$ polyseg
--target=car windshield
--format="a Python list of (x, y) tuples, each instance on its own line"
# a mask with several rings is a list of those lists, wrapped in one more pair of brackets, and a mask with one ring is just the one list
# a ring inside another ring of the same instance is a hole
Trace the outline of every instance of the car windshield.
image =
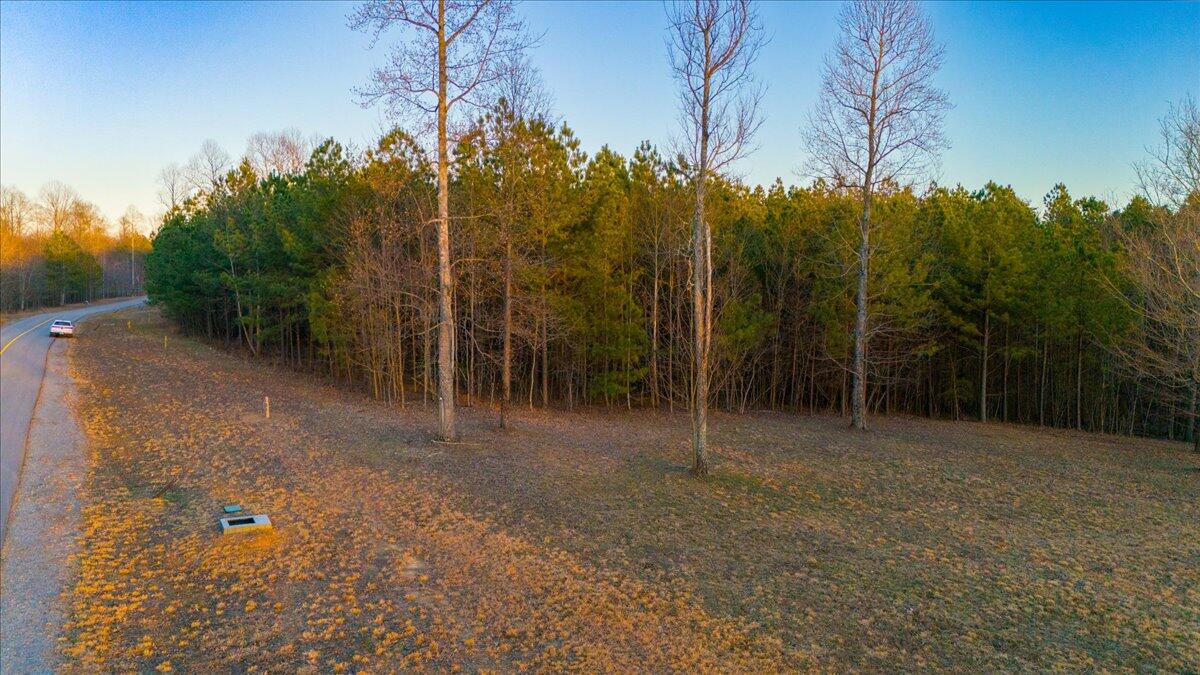
[(59, 320), (54, 322), (54, 325), (59, 326), (68, 326), (72, 325), (71, 322), (63, 320)]

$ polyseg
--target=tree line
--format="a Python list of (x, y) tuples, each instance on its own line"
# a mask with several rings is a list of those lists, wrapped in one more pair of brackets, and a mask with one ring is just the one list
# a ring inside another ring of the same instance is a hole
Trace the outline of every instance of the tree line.
[[(841, 15), (843, 35), (826, 67), (823, 98), (805, 141), (820, 164), (808, 186), (749, 186), (721, 170), (743, 153), (757, 126), (757, 89), (750, 74), (759, 31), (750, 3), (685, 2), (668, 15), (687, 142), (667, 152), (644, 142), (627, 157), (606, 146), (589, 157), (569, 127), (552, 117), (521, 49), (529, 44), (508, 3), (401, 3), (364, 4), (350, 23), (376, 35), (398, 25), (415, 31), (361, 95), (408, 120), (361, 153), (325, 140), (299, 163), (294, 136), (262, 134), (236, 167), (211, 143), (193, 161), (203, 179), (182, 185), (163, 172), (171, 206), (147, 259), (147, 289), (180, 326), (266, 357), (352, 383), (401, 406), (414, 399), (439, 403), (442, 438), (454, 439), (454, 403), (495, 402), (502, 427), (511, 406), (640, 405), (693, 410), (696, 471), (705, 471), (704, 414), (709, 403), (734, 412), (756, 409), (830, 411), (850, 416), (861, 428), (865, 414), (905, 413), (1196, 439), (1200, 297), (1196, 238), (1199, 182), (1171, 143), (1197, 143), (1195, 106), (1185, 101), (1164, 120), (1164, 148), (1143, 165), (1146, 193), (1121, 206), (1073, 195), (1060, 183), (1035, 206), (996, 181), (974, 189), (915, 183), (919, 170), (943, 144), (938, 124), (949, 102), (928, 84), (942, 57), (923, 18), (909, 3), (853, 3)], [(859, 35), (880, 36), (867, 59), (853, 52)], [(1150, 189), (1181, 177), (1170, 195)]]
[(53, 181), (41, 189), (35, 199), (16, 188), (0, 187), (0, 311), (11, 312), (139, 293), (144, 283), (143, 260), (151, 247), (150, 239), (143, 231), (146, 219), (132, 206), (114, 224), (104, 217), (95, 205), (80, 198), (74, 189)]
[[(1114, 356), (1147, 321), (1122, 296), (1140, 293), (1123, 241), (1177, 221), (1194, 223), (1200, 203), (1194, 198), (1175, 211), (1136, 197), (1118, 209), (1055, 185), (1038, 209), (1001, 184), (976, 189), (933, 187), (923, 193), (883, 188), (876, 197), (873, 251), (869, 279), (868, 411), (1019, 422), (1111, 432), (1187, 437), (1193, 393), (1129, 369)], [(502, 103), (457, 144), (450, 184), (454, 238), (454, 343), (460, 365), (454, 383), (465, 401), (501, 402), (506, 385), (519, 404), (688, 407), (691, 385), (690, 222), (695, 197), (677, 164), (645, 143), (627, 158), (606, 147), (588, 158), (568, 126), (517, 117)], [(399, 403), (436, 396), (436, 173), (412, 137), (396, 129), (365, 153), (352, 153), (331, 140), (319, 146), (301, 172), (259, 177), (246, 161), (167, 216), (147, 260), (148, 291), (180, 325), (232, 345), (366, 387), (374, 396)], [(751, 187), (735, 181), (713, 180), (706, 208), (713, 235), (713, 402), (723, 408), (850, 412), (859, 216), (855, 194), (828, 185)]]

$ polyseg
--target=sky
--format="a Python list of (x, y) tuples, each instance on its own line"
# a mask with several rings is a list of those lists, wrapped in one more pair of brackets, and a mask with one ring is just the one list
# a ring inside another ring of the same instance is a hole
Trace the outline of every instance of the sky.
[[(350, 31), (345, 20), (354, 5), (339, 3), (0, 3), (0, 182), (34, 195), (49, 180), (65, 182), (115, 220), (130, 204), (149, 214), (158, 213), (157, 176), (165, 164), (185, 161), (211, 138), (235, 156), (242, 154), (251, 133), (292, 128), (365, 148), (391, 124), (382, 109), (360, 107), (353, 92), (385, 58), (389, 35), (372, 49), (369, 36)], [(1200, 2), (1149, 3), (934, 2), (924, 5), (947, 56), (937, 81), (955, 103), (945, 122), (950, 143), (935, 179), (976, 189), (991, 180), (1010, 185), (1035, 206), (1056, 182), (1065, 182), (1073, 195), (1095, 195), (1118, 207), (1136, 191), (1133, 166), (1157, 140), (1158, 122), (1172, 101), (1200, 94)], [(531, 30), (544, 36), (531, 56), (554, 100), (554, 113), (571, 127), (590, 153), (606, 144), (628, 156), (643, 139), (664, 146), (677, 134), (676, 91), (668, 66), (663, 6), (657, 2), (524, 2), (518, 7)], [(767, 87), (756, 151), (734, 168), (749, 183), (807, 183), (800, 129), (817, 98), (821, 61), (836, 39), (836, 4), (763, 2), (759, 11), (769, 40), (756, 65), (757, 78)]]

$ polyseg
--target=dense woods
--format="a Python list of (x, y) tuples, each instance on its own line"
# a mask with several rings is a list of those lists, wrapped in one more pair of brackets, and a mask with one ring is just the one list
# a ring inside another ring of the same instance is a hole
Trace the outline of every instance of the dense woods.
[[(868, 411), (1004, 421), (1188, 439), (1195, 418), (1196, 364), (1167, 377), (1118, 357), (1140, 340), (1146, 350), (1169, 348), (1153, 332), (1138, 269), (1149, 258), (1129, 256), (1130, 246), (1170, 231), (1183, 254), (1181, 309), (1195, 306), (1195, 227), (1200, 200), (1195, 194), (1173, 207), (1138, 197), (1117, 208), (1057, 184), (1034, 206), (1000, 183), (973, 188), (933, 186), (919, 193), (882, 186), (874, 198), (869, 290)], [(520, 117), (502, 103), (464, 134), (454, 151), (449, 181), (453, 237), (455, 381), (462, 404), (500, 402), (507, 369), (515, 401), (527, 406), (650, 406), (686, 409), (690, 388), (690, 225), (695, 197), (681, 165), (645, 143), (626, 157), (607, 147), (587, 157), (570, 128), (539, 117)], [(362, 154), (326, 140), (298, 172), (259, 175), (248, 159), (167, 214), (147, 260), (147, 287), (153, 299), (186, 330), (355, 385), (399, 405), (436, 396), (436, 171), (412, 136), (395, 129)], [(710, 176), (705, 214), (712, 229), (713, 293), (712, 404), (730, 411), (761, 409), (848, 412), (860, 207), (855, 193), (826, 184), (753, 186)], [(1185, 342), (1196, 326), (1180, 323)]]
[(163, 172), (166, 215), (147, 262), (148, 291), (182, 327), (260, 355), (357, 385), (400, 406), (413, 399), (438, 403), (441, 439), (455, 439), (454, 404), (497, 403), (502, 428), (510, 406), (640, 405), (692, 411), (694, 472), (706, 472), (706, 408), (838, 411), (862, 429), (867, 414), (905, 413), (1195, 439), (1200, 378), (1200, 278), (1196, 236), (1200, 123), (1189, 98), (1164, 117), (1162, 144), (1139, 169), (1144, 195), (1116, 205), (1053, 184), (1040, 204), (1029, 204), (1003, 183), (951, 187), (922, 180), (947, 142), (940, 127), (950, 99), (932, 83), (944, 55), (923, 12), (907, 2), (851, 2), (838, 17), (841, 37), (825, 62), (820, 99), (803, 131), (813, 183), (747, 186), (726, 169), (751, 149), (761, 94), (751, 71), (762, 39), (751, 3), (703, 1), (668, 6), (669, 54), (679, 93), (682, 139), (667, 151), (645, 142), (626, 156), (606, 145), (589, 157), (567, 125), (553, 117), (524, 49), (533, 43), (509, 2), (368, 1), (350, 16), (350, 25), (378, 40), (391, 30), (401, 37), (360, 95), (366, 104), (381, 103), (400, 124), (363, 153), (328, 140), (312, 149), (293, 132), (256, 135), (239, 166), (210, 141), (187, 167)]
[(36, 198), (8, 186), (0, 188), (0, 311), (9, 312), (138, 293), (143, 283), (143, 260), (150, 247), (143, 216), (133, 207), (120, 217), (114, 227), (99, 211), (95, 205), (83, 200), (70, 188), (59, 183), (45, 185)]

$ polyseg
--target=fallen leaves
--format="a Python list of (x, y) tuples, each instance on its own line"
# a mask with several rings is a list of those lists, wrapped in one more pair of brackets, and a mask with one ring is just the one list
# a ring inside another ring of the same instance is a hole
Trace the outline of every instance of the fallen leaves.
[[(706, 484), (687, 477), (680, 467), (684, 420), (651, 414), (523, 413), (516, 433), (492, 434), (486, 415), (465, 418), (479, 447), (429, 453), (426, 411), (399, 412), (258, 367), (181, 339), (169, 350), (153, 349), (154, 332), (118, 330), (124, 319), (99, 321), (74, 354), (84, 378), (81, 417), (89, 437), (92, 463), (76, 587), (63, 652), (78, 670), (305, 671), (477, 670), (702, 671), (1127, 668), (1146, 663), (1167, 670), (1196, 670), (1200, 598), (1196, 479), (1135, 464), (1124, 451), (1071, 448), (1072, 439), (1001, 427), (985, 441), (972, 437), (969, 426), (882, 418), (868, 440), (845, 437), (839, 420), (782, 416), (715, 418), (720, 464)], [(215, 526), (223, 503), (269, 514), (277, 528), (269, 533), (222, 537)], [(272, 397), (272, 418), (249, 421), (264, 392)], [(1148, 442), (1139, 451), (1165, 462), (1177, 457)], [(153, 322), (153, 313), (140, 312), (134, 322)]]

